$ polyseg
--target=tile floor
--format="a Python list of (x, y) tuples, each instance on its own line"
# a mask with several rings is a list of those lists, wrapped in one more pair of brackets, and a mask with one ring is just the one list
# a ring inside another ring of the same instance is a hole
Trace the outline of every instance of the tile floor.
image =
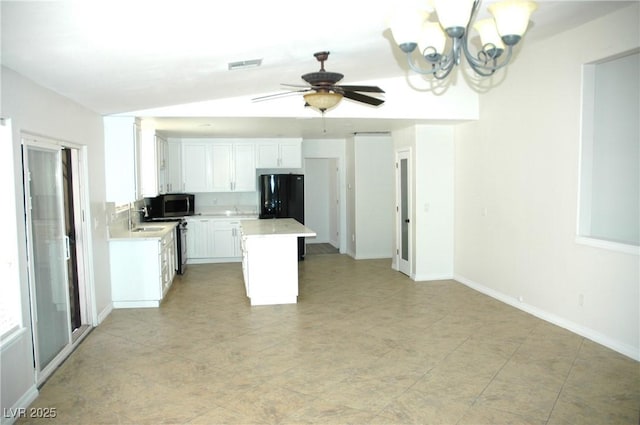
[(597, 344), (510, 307), (452, 281), (417, 283), (390, 269), (390, 260), (353, 260), (345, 255), (310, 255), (300, 265), (300, 296), (298, 305), (250, 307), (244, 295), (240, 263), (190, 266), (186, 276), (177, 279), (160, 309), (116, 310), (94, 330), (43, 387), (33, 406), (56, 408), (57, 418), (33, 422), (55, 424), (524, 424), (638, 424), (640, 404), (640, 364)]

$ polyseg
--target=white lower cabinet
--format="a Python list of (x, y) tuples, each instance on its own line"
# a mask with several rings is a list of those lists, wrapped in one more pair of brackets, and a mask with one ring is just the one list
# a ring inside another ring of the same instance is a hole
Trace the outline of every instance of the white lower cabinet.
[(214, 241), (214, 257), (219, 258), (233, 258), (241, 256), (239, 231), (240, 233), (240, 222), (236, 220), (235, 221), (221, 220), (216, 220), (213, 225)]
[(187, 218), (187, 225), (188, 230), (187, 239), (187, 254), (188, 262), (199, 263), (203, 259), (209, 258), (213, 256), (213, 223), (210, 219), (202, 218)]
[(110, 241), (111, 280), (113, 308), (127, 308), (158, 307), (171, 285), (175, 276), (177, 263), (175, 237), (175, 232), (171, 231), (161, 239), (118, 239)]
[(187, 240), (187, 257), (189, 263), (240, 262), (242, 256), (240, 230), (240, 220), (236, 219), (218, 218), (187, 218), (189, 232)]

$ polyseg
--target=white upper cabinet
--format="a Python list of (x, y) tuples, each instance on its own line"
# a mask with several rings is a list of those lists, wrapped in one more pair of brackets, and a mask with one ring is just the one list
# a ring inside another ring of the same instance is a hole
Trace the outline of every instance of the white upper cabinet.
[(168, 139), (165, 158), (166, 166), (166, 189), (167, 193), (180, 193), (185, 191), (182, 176), (182, 144), (180, 140), (172, 139)]
[(134, 117), (104, 117), (105, 156), (106, 176), (106, 200), (119, 205), (130, 203), (142, 198), (140, 167), (139, 161), (140, 157), (140, 126), (138, 120)]
[(212, 165), (211, 148), (211, 144), (206, 142), (200, 142), (184, 141), (182, 147), (182, 173), (185, 192), (213, 192)]
[(212, 184), (212, 191), (217, 192), (225, 192), (233, 190), (233, 146), (229, 143), (216, 143), (211, 145), (212, 159), (212, 175), (213, 179)]
[(231, 192), (252, 191), (256, 190), (255, 144), (224, 140), (214, 141), (184, 141), (182, 150), (183, 160), (183, 178), (186, 192)]
[(234, 143), (233, 172), (234, 179), (233, 184), (233, 191), (240, 191), (251, 192), (256, 190), (256, 175), (255, 152), (255, 145), (252, 143)]
[(141, 133), (141, 158), (140, 162), (142, 183), (142, 195), (145, 197), (154, 197), (160, 194), (167, 193), (166, 182), (166, 164), (167, 140), (156, 133), (154, 128), (142, 128)]
[(257, 158), (256, 168), (302, 168), (302, 140), (297, 138), (288, 138), (282, 139), (261, 140), (256, 143), (256, 160)]

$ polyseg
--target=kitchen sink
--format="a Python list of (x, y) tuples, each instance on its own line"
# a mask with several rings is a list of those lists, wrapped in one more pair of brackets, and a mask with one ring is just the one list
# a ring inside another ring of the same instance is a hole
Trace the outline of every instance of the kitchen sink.
[(160, 231), (164, 229), (164, 227), (158, 226), (149, 226), (147, 227), (139, 227), (132, 230), (132, 232), (155, 232)]

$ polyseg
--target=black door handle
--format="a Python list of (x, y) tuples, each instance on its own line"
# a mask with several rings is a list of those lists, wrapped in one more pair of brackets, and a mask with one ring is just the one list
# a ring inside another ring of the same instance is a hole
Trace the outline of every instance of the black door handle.
[(405, 219), (404, 221), (405, 223), (409, 223), (411, 221), (409, 219)]

